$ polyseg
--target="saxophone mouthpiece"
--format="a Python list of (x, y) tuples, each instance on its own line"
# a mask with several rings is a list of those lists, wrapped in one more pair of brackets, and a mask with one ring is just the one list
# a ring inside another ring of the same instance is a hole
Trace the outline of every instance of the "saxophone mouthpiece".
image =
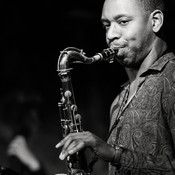
[(118, 52), (118, 50), (117, 49), (107, 48), (108, 49), (104, 49), (101, 53), (97, 53), (97, 54), (93, 56), (94, 61), (102, 61), (100, 60), (104, 61), (102, 60), (107, 61), (110, 63), (113, 63), (116, 56)]

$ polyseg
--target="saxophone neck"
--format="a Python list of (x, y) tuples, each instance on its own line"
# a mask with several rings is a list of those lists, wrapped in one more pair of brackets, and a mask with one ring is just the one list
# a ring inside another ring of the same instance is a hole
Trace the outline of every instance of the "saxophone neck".
[(57, 71), (60, 72), (70, 70), (70, 69), (69, 65), (73, 63), (86, 63), (87, 62), (91, 63), (92, 61), (92, 60), (87, 58), (84, 53), (83, 50), (73, 47), (69, 47), (67, 48), (62, 51), (61, 51), (60, 55), (58, 59), (57, 67)]
[(84, 50), (73, 47), (69, 47), (61, 51), (60, 55), (58, 59), (57, 70), (59, 72), (67, 71), (70, 70), (69, 65), (72, 63), (76, 63), (91, 64), (91, 63), (104, 60), (105, 61), (109, 61), (107, 62), (111, 63), (113, 62), (116, 55), (118, 51), (119, 50), (110, 49), (112, 48), (105, 49), (100, 53), (95, 54), (93, 57), (87, 57), (83, 51)]

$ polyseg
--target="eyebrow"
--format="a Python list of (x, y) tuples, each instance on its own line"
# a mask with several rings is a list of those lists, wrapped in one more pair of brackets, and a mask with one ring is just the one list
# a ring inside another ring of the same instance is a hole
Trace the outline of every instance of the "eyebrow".
[[(112, 19), (115, 21), (122, 17), (124, 17), (133, 18), (131, 16), (124, 14), (120, 14), (116, 16)], [(110, 22), (110, 20), (103, 18), (101, 18), (101, 22), (103, 23), (104, 22)]]

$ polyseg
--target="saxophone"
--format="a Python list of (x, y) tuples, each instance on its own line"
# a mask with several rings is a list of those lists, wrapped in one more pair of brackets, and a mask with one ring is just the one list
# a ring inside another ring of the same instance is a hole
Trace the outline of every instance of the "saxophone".
[[(83, 131), (81, 123), (81, 116), (78, 112), (78, 108), (76, 104), (71, 79), (70, 70), (73, 69), (69, 67), (71, 63), (78, 63), (89, 64), (100, 61), (107, 61), (111, 64), (113, 62), (116, 54), (117, 54), (117, 50), (111, 49), (112, 48), (105, 49), (100, 53), (95, 54), (93, 57), (87, 57), (83, 51), (83, 50), (73, 47), (69, 47), (60, 52), (60, 55), (58, 59), (57, 67), (58, 75), (59, 75), (62, 87), (60, 89), (60, 94), (61, 96), (59, 104), (58, 102), (59, 113), (61, 121), (61, 125), (63, 137), (64, 137), (70, 133), (81, 132)], [(92, 171), (92, 170), (93, 169), (88, 166), (87, 161), (84, 154), (85, 150), (81, 150), (81, 151), (67, 157), (67, 161), (68, 175), (90, 175)]]

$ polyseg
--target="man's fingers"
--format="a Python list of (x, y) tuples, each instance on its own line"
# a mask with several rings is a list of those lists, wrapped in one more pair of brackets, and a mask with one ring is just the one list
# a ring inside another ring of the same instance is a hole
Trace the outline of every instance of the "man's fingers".
[(55, 147), (56, 148), (58, 148), (64, 145), (64, 144), (69, 137), (70, 136), (67, 136), (59, 142)]
[(72, 139), (73, 141), (76, 137), (76, 139), (81, 139), (81, 137), (82, 133), (71, 133), (68, 135), (58, 143), (55, 147), (56, 148), (58, 148), (64, 145), (67, 141), (68, 140)]
[(69, 155), (73, 154), (77, 152), (87, 145), (90, 144), (90, 138), (92, 138), (92, 136), (88, 133), (90, 132), (81, 132), (77, 133), (71, 133), (68, 135), (58, 143), (55, 147), (58, 148), (62, 146), (63, 147), (61, 152), (59, 156), (60, 159), (63, 160)]
[(60, 159), (63, 160), (69, 155), (71, 155), (79, 151), (84, 147), (84, 143), (83, 142), (79, 142), (78, 144), (74, 142), (74, 144), (73, 142), (70, 146), (69, 144), (69, 147), (68, 147), (66, 152), (62, 151), (59, 156)]

